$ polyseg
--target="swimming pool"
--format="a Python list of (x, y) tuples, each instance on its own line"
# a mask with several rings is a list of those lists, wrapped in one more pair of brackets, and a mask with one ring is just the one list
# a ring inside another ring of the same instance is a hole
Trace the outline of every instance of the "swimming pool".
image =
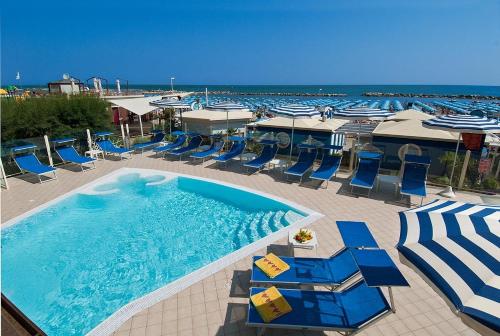
[(218, 182), (152, 170), (123, 168), (90, 184), (76, 190), (5, 224), (2, 233), (2, 289), (4, 294), (49, 335), (107, 334), (113, 331), (134, 314), (286, 235), (289, 229), (309, 224), (322, 215), (303, 207), (270, 196)]

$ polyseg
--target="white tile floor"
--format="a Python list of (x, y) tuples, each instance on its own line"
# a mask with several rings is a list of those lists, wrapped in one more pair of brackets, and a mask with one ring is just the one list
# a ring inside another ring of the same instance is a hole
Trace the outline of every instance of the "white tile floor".
[[(398, 212), (408, 208), (407, 204), (397, 202), (389, 188), (382, 188), (381, 192), (373, 194), (371, 198), (354, 196), (344, 192), (347, 174), (342, 174), (329, 185), (328, 189), (317, 189), (314, 182), (306, 182), (304, 186), (284, 181), (280, 174), (264, 173), (247, 176), (236, 161), (226, 169), (216, 169), (211, 162), (196, 164), (152, 158), (148, 152), (144, 156), (136, 155), (131, 160), (115, 161), (99, 161), (95, 170), (82, 173), (76, 168), (58, 168), (59, 180), (42, 184), (34, 184), (35, 178), (9, 177), (10, 189), (1, 191), (2, 223), (79, 186), (122, 167), (146, 168), (179, 172), (228, 182), (256, 189), (285, 198), (322, 213), (326, 216), (311, 226), (319, 235), (318, 255), (326, 257), (342, 246), (335, 220), (365, 220), (382, 248), (387, 249), (410, 283), (411, 288), (394, 289), (397, 312), (366, 329), (361, 335), (379, 336), (404, 335), (447, 335), (451, 336), (479, 335), (463, 323), (427, 283), (412, 270), (400, 263), (395, 246), (399, 236), (399, 225)], [(137, 314), (121, 326), (114, 334), (119, 336), (152, 335), (255, 335), (255, 329), (245, 327), (251, 257), (247, 257), (171, 297)], [(321, 335), (324, 333), (308, 333), (293, 331), (273, 330), (265, 335)], [(479, 196), (472, 194), (458, 193), (458, 200), (480, 202)], [(430, 188), (429, 200), (435, 199), (437, 189)], [(285, 240), (275, 243), (274, 249), (287, 245)], [(301, 251), (297, 254), (306, 255), (311, 252)]]

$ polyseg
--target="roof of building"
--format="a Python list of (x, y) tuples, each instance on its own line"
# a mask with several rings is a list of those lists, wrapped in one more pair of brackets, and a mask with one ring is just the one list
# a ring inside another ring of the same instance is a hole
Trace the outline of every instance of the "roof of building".
[[(328, 119), (325, 121), (318, 119), (300, 118), (295, 120), (294, 125), (295, 129), (304, 130), (316, 131), (331, 132), (335, 131), (348, 122), (349, 121), (337, 119)], [(256, 126), (261, 127), (284, 128), (292, 129), (293, 119), (284, 117), (277, 117), (261, 121), (255, 123)]]

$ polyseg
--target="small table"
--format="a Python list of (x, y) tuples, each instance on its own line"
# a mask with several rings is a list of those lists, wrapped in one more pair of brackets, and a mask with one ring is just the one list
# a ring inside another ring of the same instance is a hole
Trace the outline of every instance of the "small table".
[(294, 238), (294, 237), (298, 232), (300, 230), (295, 230), (293, 231), (289, 231), (288, 238), (289, 253), (290, 251), (291, 253), (293, 248), (299, 248), (312, 250), (314, 249), (317, 256), (317, 248), (318, 244), (316, 232), (315, 231), (311, 231), (311, 233), (313, 237), (312, 239), (304, 243), (297, 242)]
[(269, 166), (273, 168), (271, 169), (276, 169), (276, 168), (280, 170), (280, 171), (282, 175), (284, 171), (287, 166), (287, 160), (278, 159), (274, 159), (269, 162)]
[(104, 152), (100, 150), (90, 150), (85, 152), (85, 156), (88, 157), (95, 158), (93, 159), (99, 160), (99, 155), (101, 155), (103, 161), (105, 159), (104, 154)]
[(381, 174), (377, 175), (377, 191), (379, 191), (381, 182), (382, 183), (387, 184), (392, 184), (394, 188), (394, 193), (396, 197), (397, 195), (399, 181), (400, 180), (398, 176), (394, 175), (379, 175)]
[(247, 162), (252, 160), (256, 157), (258, 156), (254, 153), (245, 153), (241, 155), (241, 161), (243, 162)]

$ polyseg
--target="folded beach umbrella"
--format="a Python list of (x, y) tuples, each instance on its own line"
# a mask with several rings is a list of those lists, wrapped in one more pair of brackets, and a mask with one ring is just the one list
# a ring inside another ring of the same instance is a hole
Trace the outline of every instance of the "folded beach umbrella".
[[(484, 335), (492, 335), (500, 332), (500, 262), (498, 258), (500, 254), (499, 224), (500, 220), (500, 206), (479, 205), (440, 199), (418, 208), (399, 213), (401, 226), (400, 237), (397, 247), (403, 262), (417, 269), (429, 280), (441, 291), (456, 308), (457, 313), (465, 315), (492, 330), (488, 331), (482, 330)], [(472, 323), (473, 328), (478, 323)]]
[(423, 121), (422, 120), (422, 125), (427, 128), (447, 131), (456, 132), (458, 133), (457, 142), (454, 161), (450, 178), (450, 185), (440, 193), (443, 196), (452, 198), (455, 197), (452, 187), (452, 182), (457, 158), (461, 135), (463, 133), (485, 134), (496, 133), (500, 133), (500, 124), (497, 120), (468, 115), (445, 115)]
[(292, 151), (293, 149), (294, 134), (295, 118), (309, 118), (318, 117), (322, 114), (318, 110), (311, 106), (302, 105), (298, 104), (291, 104), (289, 105), (282, 105), (273, 108), (269, 111), (275, 114), (292, 119), (292, 129), (290, 147), (290, 154), (289, 158), (291, 162)]

